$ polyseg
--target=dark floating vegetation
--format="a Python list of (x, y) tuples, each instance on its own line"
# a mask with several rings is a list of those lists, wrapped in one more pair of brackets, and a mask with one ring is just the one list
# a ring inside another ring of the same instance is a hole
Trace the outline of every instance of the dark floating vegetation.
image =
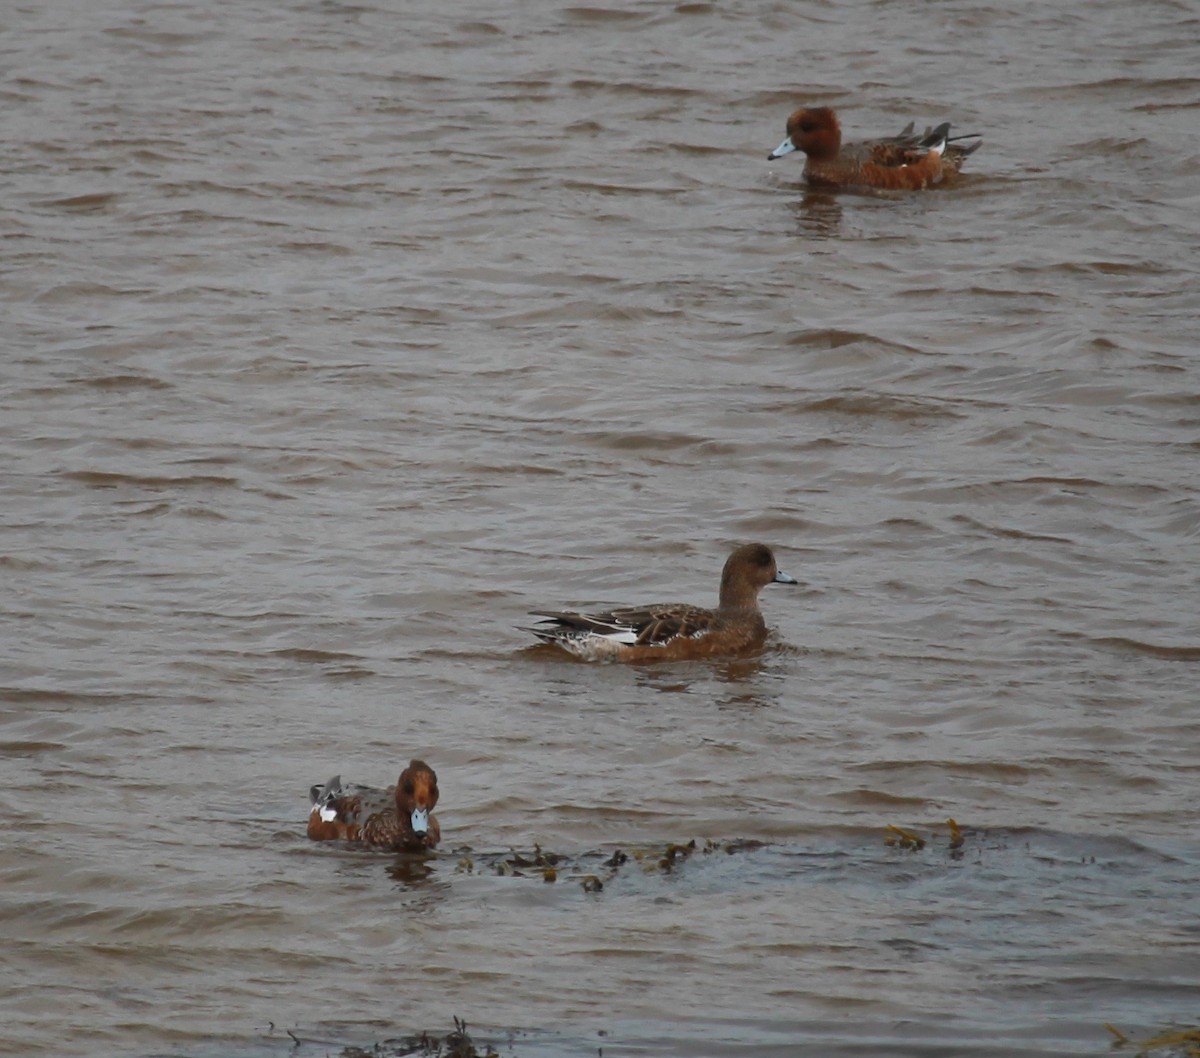
[(610, 854), (591, 852), (573, 856), (546, 851), (536, 844), (532, 852), (512, 850), (505, 854), (483, 853), (475, 854), (469, 849), (462, 849), (455, 870), (461, 873), (492, 873), (503, 876), (522, 877), (540, 877), (544, 882), (553, 883), (562, 879), (577, 882), (588, 893), (598, 892), (622, 870), (634, 866), (646, 873), (669, 874), (694, 855), (707, 856), (719, 853), (731, 855), (764, 847), (766, 842), (747, 840), (717, 841), (710, 839), (700, 844), (694, 839), (688, 842), (632, 847), (627, 850), (618, 849)]
[[(708, 857), (716, 854), (735, 855), (768, 847), (769, 842), (747, 839), (691, 841), (632, 846), (610, 852), (594, 850), (576, 854), (565, 854), (547, 850), (536, 844), (530, 852), (511, 848), (507, 853), (476, 852), (467, 846), (455, 850), (457, 873), (497, 875), (518, 878), (539, 878), (546, 883), (567, 881), (579, 884), (587, 893), (598, 893), (623, 871), (639, 870), (644, 874), (671, 875), (694, 857)], [(883, 841), (887, 846), (913, 852), (925, 849), (928, 840), (915, 831), (888, 823)], [(961, 859), (965, 842), (964, 832), (953, 818), (946, 820), (945, 846), (952, 859)]]
[(465, 1021), (454, 1017), (454, 1030), (443, 1036), (425, 1034), (395, 1038), (376, 1043), (369, 1049), (353, 1046), (343, 1048), (338, 1058), (499, 1058), (498, 1053), (488, 1045), (479, 1050), (469, 1035)]

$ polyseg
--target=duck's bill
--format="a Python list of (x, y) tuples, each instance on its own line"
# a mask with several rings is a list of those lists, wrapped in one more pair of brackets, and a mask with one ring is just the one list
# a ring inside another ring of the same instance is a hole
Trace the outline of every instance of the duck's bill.
[(796, 148), (789, 137), (784, 140), (777, 148), (768, 155), (768, 160), (774, 160), (793, 152)]
[(781, 571), (778, 570), (774, 578), (774, 582), (788, 584), (795, 584), (799, 583), (796, 579)]
[(414, 833), (418, 835), (424, 835), (428, 833), (429, 829), (429, 814), (427, 810), (418, 808), (413, 811), (411, 815), (411, 827)]

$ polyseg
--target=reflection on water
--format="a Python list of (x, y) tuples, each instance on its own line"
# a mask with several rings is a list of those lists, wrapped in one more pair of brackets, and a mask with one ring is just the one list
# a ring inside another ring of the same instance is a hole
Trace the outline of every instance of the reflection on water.
[(439, 889), (446, 889), (445, 885), (431, 885), (437, 880), (434, 859), (429, 856), (403, 855), (396, 857), (387, 868), (387, 873), (398, 883), (405, 888), (415, 890), (428, 895)]
[(840, 196), (820, 192), (801, 189), (799, 196), (790, 203), (788, 207), (794, 216), (794, 233), (801, 236), (821, 238), (838, 238), (842, 233), (842, 209)]

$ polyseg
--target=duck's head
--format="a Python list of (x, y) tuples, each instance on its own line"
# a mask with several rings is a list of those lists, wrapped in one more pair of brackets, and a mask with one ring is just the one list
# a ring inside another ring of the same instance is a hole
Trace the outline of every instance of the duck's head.
[(788, 118), (786, 128), (787, 136), (779, 146), (768, 156), (769, 160), (777, 159), (795, 150), (799, 150), (815, 161), (837, 157), (841, 144), (841, 129), (835, 112), (830, 107), (816, 107), (797, 110)]
[(402, 825), (411, 832), (417, 842), (431, 846), (437, 843), (438, 829), (432, 813), (439, 796), (436, 774), (430, 766), (421, 760), (414, 759), (401, 773), (396, 785), (395, 794), (398, 817)]

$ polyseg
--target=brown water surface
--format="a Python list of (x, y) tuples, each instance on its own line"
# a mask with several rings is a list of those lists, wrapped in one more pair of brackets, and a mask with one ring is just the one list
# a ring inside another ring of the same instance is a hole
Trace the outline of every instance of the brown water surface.
[[(977, 0), (590, 4), (14, 1), (0, 19), (4, 127), (0, 747), (6, 837), (0, 848), (0, 1050), (11, 1055), (258, 1055), (315, 1054), (466, 1020), (508, 1055), (1107, 1054), (1109, 1020), (1135, 1036), (1197, 1017), (1200, 613), (1200, 209), (1196, 6), (1168, 0), (990, 4)], [(771, 644), (754, 660), (641, 669), (578, 664), (527, 646), (530, 608), (713, 597), (724, 555), (745, 540), (767, 541), (802, 586), (764, 591)], [(805, 195), (797, 156), (767, 163), (789, 111), (804, 102), (835, 104), (851, 136), (946, 121), (987, 137), (957, 188), (917, 196)], [(439, 770), (443, 850), (425, 867), (306, 842), (307, 786), (334, 773), (382, 785), (417, 753)], [(646, 850), (693, 838), (750, 843), (660, 869), (632, 860), (592, 894), (577, 877), (617, 849)], [(539, 845), (574, 858), (555, 883), (494, 873), (498, 856)], [(921, 833), (922, 851), (884, 845), (888, 823)], [(948, 816), (965, 828), (963, 849), (949, 848)]]

